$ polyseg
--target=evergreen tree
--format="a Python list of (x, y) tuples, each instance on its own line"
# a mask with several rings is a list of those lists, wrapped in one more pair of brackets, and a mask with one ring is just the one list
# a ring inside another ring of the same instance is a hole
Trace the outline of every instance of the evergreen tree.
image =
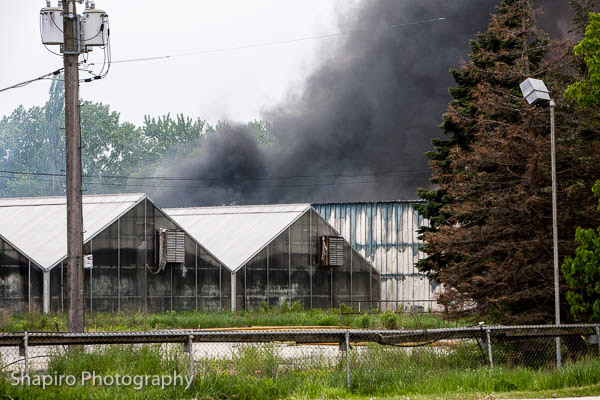
[(574, 248), (569, 238), (578, 224), (590, 225), (589, 212), (593, 205), (589, 190), (598, 171), (598, 131), (584, 137), (577, 130), (577, 115), (571, 105), (559, 96), (573, 80), (569, 73), (574, 62), (568, 48), (549, 41), (535, 29), (532, 8), (529, 0), (504, 0), (491, 19), (488, 31), (472, 42), (471, 62), (452, 72), (458, 86), (450, 90), (454, 99), (443, 119), (442, 128), (452, 138), (434, 142), (434, 151), (428, 153), (438, 190), (427, 192), (421, 190), (421, 197), (428, 201), (419, 208), (433, 225), (422, 230), (429, 256), (419, 266), (444, 284), (445, 290), (439, 299), (456, 316), (471, 316), (504, 323), (542, 323), (552, 321), (554, 313), (553, 286), (550, 149), (548, 109), (526, 105), (518, 84), (531, 75), (544, 80), (557, 101), (560, 253), (564, 254)]
[[(459, 69), (451, 69), (450, 73), (458, 86), (448, 89), (452, 98), (447, 112), (443, 115), (441, 127), (445, 135), (449, 135), (449, 139), (433, 139), (434, 150), (425, 153), (434, 172), (431, 182), (438, 187), (433, 190), (419, 189), (418, 194), (425, 203), (416, 205), (416, 209), (429, 221), (429, 225), (420, 228), (421, 238), (427, 233), (437, 232), (440, 226), (447, 224), (450, 215), (445, 207), (453, 202), (444, 187), (453, 174), (449, 156), (452, 149), (459, 148), (467, 151), (474, 138), (474, 131), (478, 118), (482, 113), (475, 101), (474, 92), (479, 84), (486, 78), (493, 77), (497, 61), (507, 67), (521, 69), (529, 69), (529, 60), (524, 61), (530, 54), (522, 52), (524, 39), (533, 34), (531, 22), (523, 28), (523, 24), (531, 14), (529, 1), (504, 0), (497, 10), (497, 15), (493, 16), (489, 29), (486, 33), (479, 33), (476, 39), (470, 42), (471, 51), (469, 64), (464, 65)], [(426, 242), (422, 250), (429, 256), (419, 262), (418, 266), (422, 271), (427, 272), (435, 279), (439, 268), (448, 262), (452, 254), (447, 252), (439, 253)], [(514, 84), (511, 80), (508, 85)]]

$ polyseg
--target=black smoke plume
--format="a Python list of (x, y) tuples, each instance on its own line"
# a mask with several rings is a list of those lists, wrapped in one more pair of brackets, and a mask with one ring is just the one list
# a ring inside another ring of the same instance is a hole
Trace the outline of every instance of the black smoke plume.
[[(468, 58), (468, 41), (487, 27), (489, 16), (498, 0), (364, 0), (355, 9), (347, 10), (339, 19), (339, 30), (348, 34), (333, 47), (323, 47), (321, 64), (308, 78), (300, 92), (293, 94), (280, 106), (265, 113), (262, 117), (271, 123), (269, 144), (260, 144), (255, 131), (243, 125), (226, 124), (203, 140), (197, 152), (183, 160), (171, 159), (155, 173), (160, 175), (202, 178), (196, 181), (187, 181), (182, 187), (159, 187), (150, 195), (162, 206), (307, 202), (349, 202), (416, 198), (416, 188), (429, 186), (429, 171), (425, 154), (431, 147), (431, 139), (442, 135), (438, 125), (450, 99), (447, 87), (454, 85), (448, 70)], [(546, 13), (539, 17), (540, 25), (555, 35), (565, 35), (570, 23), (568, 0), (547, 0), (537, 5), (545, 7)]]

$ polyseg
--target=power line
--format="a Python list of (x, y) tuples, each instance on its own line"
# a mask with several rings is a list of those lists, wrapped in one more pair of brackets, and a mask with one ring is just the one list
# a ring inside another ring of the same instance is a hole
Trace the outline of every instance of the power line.
[[(256, 48), (277, 46), (312, 40), (332, 38), (342, 36), (346, 36), (354, 33), (367, 32), (373, 31), (364, 29), (362, 30), (355, 30), (344, 32), (337, 32), (329, 34), (317, 35), (274, 41), (256, 43), (227, 47), (192, 51), (167, 55), (156, 56), (136, 58), (112, 61), (112, 63), (125, 63), (145, 61), (150, 61), (170, 58), (203, 55), (250, 49)], [(448, 19), (444, 17), (439, 17), (431, 19), (399, 24), (389, 25), (387, 29), (395, 29), (408, 26), (436, 22)]]
[[(111, 60), (110, 39), (104, 48), (104, 60), (102, 65), (102, 69), (99, 74), (95, 74), (91, 71), (83, 70), (94, 75), (92, 78), (82, 79), (81, 82), (91, 82), (91, 81), (104, 78), (110, 69), (111, 64), (118, 63), (125, 63), (147, 61), (189, 56), (211, 54), (256, 48), (277, 46), (312, 40), (323, 39), (349, 35), (354, 33), (369, 32), (373, 30), (356, 30), (319, 35), (302, 37), (284, 40), (256, 43), (244, 45), (179, 53), (168, 55), (157, 56), (118, 60), (115, 61)], [(448, 18), (442, 17), (412, 22), (389, 25), (387, 29), (395, 29), (408, 26), (437, 22), (446, 20)], [(22, 87), (36, 81), (45, 79), (49, 76), (56, 75), (62, 71), (62, 67), (60, 70), (23, 82), (8, 87), (0, 90), (2, 92), (11, 89)], [(97, 63), (88, 63), (87, 66), (95, 66)], [(47, 50), (56, 55), (60, 55), (53, 52), (45, 46)], [(108, 23), (106, 28), (110, 33)], [(108, 68), (104, 71), (107, 64)]]
[[(159, 188), (190, 189), (205, 189), (213, 187), (209, 185), (178, 185), (144, 184), (117, 183), (109, 182), (83, 182), (84, 186), (88, 185), (104, 186), (127, 187)], [(256, 189), (266, 189), (289, 188), (325, 186), (351, 185), (362, 184), (378, 183), (378, 180), (367, 180), (365, 181), (343, 182), (319, 182), (307, 184), (272, 185), (260, 185), (253, 187)], [(32, 176), (36, 182), (56, 183), (48, 179), (41, 179), (37, 176)], [(0, 175), (0, 179), (16, 179), (19, 177), (13, 176)]]
[(3, 92), (12, 89), (23, 87), (33, 82), (41, 80), (46, 79), (49, 77), (59, 75), (64, 69), (65, 68), (61, 68), (59, 69), (54, 71), (38, 77), (22, 82), (18, 83), (2, 89), (0, 89), (0, 92)]
[[(330, 174), (308, 175), (285, 176), (265, 177), (245, 177), (232, 180), (243, 181), (277, 181), (295, 179), (333, 178), (353, 178), (379, 176), (426, 175), (430, 175), (432, 171), (373, 171), (375, 172), (352, 174)], [(101, 179), (120, 179), (141, 180), (164, 181), (220, 181), (224, 178), (210, 177), (186, 177), (164, 176), (137, 176), (115, 175), (103, 175), (85, 174), (84, 178)], [(6, 170), (0, 170), (0, 173), (14, 175), (58, 177), (64, 177), (67, 175), (60, 173), (50, 173)]]
[[(114, 186), (121, 187), (133, 187), (156, 188), (166, 188), (189, 189), (206, 189), (214, 187), (214, 185), (176, 185), (154, 184), (135, 184), (125, 183), (103, 182), (84, 182), (84, 185)], [(304, 184), (289, 184), (267, 185), (256, 185), (252, 187), (255, 189), (266, 189), (289, 188), (305, 187), (326, 186), (351, 185), (360, 184), (378, 183), (378, 180), (366, 180), (364, 181), (342, 182), (316, 182)], [(233, 182), (239, 182), (238, 180)]]

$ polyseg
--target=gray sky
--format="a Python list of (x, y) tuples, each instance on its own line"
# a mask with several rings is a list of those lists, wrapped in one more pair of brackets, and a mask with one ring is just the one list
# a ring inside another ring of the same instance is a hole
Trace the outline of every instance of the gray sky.
[[(81, 85), (81, 98), (109, 104), (112, 109), (121, 113), (121, 119), (140, 124), (145, 114), (156, 116), (168, 113), (181, 113), (214, 121), (224, 118), (246, 121), (260, 116), (260, 111), (277, 103), (301, 84), (303, 79), (312, 69), (321, 53), (334, 46), (337, 38), (301, 41), (289, 44), (133, 63), (113, 64), (107, 79)], [(110, 17), (112, 60), (116, 60), (218, 49), (333, 33), (339, 31), (336, 17), (358, 0), (217, 0), (181, 0), (176, 2), (151, 0), (98, 0), (95, 6), (108, 12)], [(41, 43), (39, 32), (39, 11), (46, 3), (41, 0), (0, 0), (2, 7), (0, 17), (2, 58), (0, 64), (0, 88), (44, 74), (60, 67), (62, 59), (46, 51)], [(22, 88), (0, 93), (0, 116), (8, 114), (19, 105), (42, 105), (48, 98), (49, 81), (41, 81)], [(101, 52), (96, 52), (89, 60), (101, 62)]]

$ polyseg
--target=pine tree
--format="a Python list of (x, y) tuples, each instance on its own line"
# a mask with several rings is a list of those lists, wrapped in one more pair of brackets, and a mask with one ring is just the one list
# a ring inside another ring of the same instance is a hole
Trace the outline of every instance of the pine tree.
[(519, 89), (519, 83), (531, 76), (544, 80), (557, 101), (560, 253), (564, 254), (573, 248), (571, 237), (577, 224), (589, 225), (593, 202), (589, 191), (598, 171), (598, 131), (586, 136), (577, 131), (577, 116), (571, 105), (560, 95), (573, 80), (569, 72), (573, 62), (568, 46), (550, 42), (535, 28), (533, 11), (529, 0), (504, 0), (490, 20), (488, 31), (471, 42), (471, 62), (452, 72), (458, 86), (450, 90), (453, 98), (442, 124), (445, 133), (452, 135), (449, 140), (434, 142), (435, 151), (428, 153), (438, 190), (420, 193), (425, 202), (419, 210), (431, 220), (431, 227), (422, 230), (429, 256), (419, 266), (444, 284), (445, 290), (439, 299), (456, 316), (469, 315), (495, 322), (524, 323), (551, 322), (553, 317), (553, 286), (551, 188), (548, 109), (526, 105)]
[[(474, 93), (479, 83), (485, 78), (484, 74), (493, 74), (496, 60), (510, 67), (518, 67), (518, 61), (529, 54), (519, 54), (523, 47), (523, 38), (533, 33), (530, 28), (523, 31), (524, 14), (531, 15), (529, 1), (504, 1), (497, 9), (497, 15), (493, 17), (488, 32), (478, 34), (477, 38), (470, 42), (471, 51), (470, 58), (471, 62), (458, 69), (451, 69), (450, 73), (458, 86), (448, 89), (452, 97), (448, 112), (443, 115), (440, 127), (450, 139), (433, 139), (434, 150), (426, 153), (435, 174), (430, 182), (438, 186), (435, 190), (419, 190), (418, 195), (425, 203), (416, 205), (417, 210), (429, 221), (429, 226), (424, 226), (419, 230), (423, 238), (426, 233), (437, 232), (440, 226), (447, 224), (450, 215), (444, 207), (453, 202), (444, 188), (448, 178), (452, 176), (449, 155), (452, 149), (459, 148), (467, 150), (473, 141), (476, 122), (481, 112), (475, 102)], [(419, 269), (430, 274), (432, 278), (436, 278), (439, 267), (449, 261), (451, 253), (437, 253), (427, 242), (422, 250), (429, 256), (418, 263)], [(507, 40), (503, 38), (503, 30), (517, 34)], [(526, 64), (523, 68), (530, 67)]]

